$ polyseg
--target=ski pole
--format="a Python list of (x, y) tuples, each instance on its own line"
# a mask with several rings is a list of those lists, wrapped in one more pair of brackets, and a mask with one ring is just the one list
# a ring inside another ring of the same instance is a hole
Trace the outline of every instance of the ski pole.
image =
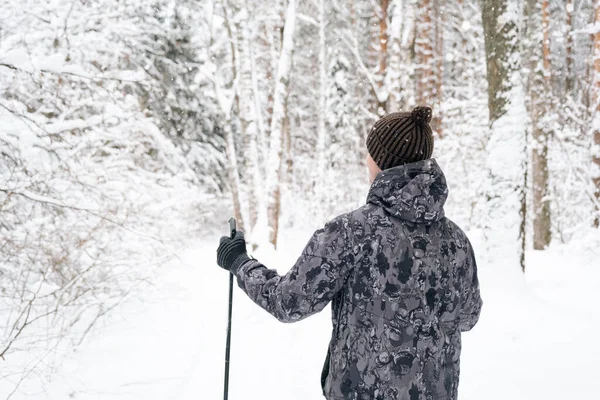
[[(232, 315), (233, 291), (233, 273), (230, 273), (229, 280), (229, 292), (228, 315), (228, 320), (227, 335), (226, 344), (225, 365), (224, 388), (224, 400), (228, 399), (229, 376), (230, 354), (231, 337)], [(236, 233), (236, 221), (234, 217), (229, 220), (230, 233), (232, 240)]]

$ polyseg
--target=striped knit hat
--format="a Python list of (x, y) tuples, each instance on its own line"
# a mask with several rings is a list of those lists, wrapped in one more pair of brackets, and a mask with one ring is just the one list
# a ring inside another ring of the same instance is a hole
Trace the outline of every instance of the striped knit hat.
[(434, 145), (432, 130), (429, 124), (433, 110), (429, 107), (418, 106), (411, 112), (399, 112), (390, 114), (377, 121), (369, 133), (366, 142), (368, 152), (379, 168), (383, 170), (406, 164), (431, 158)]

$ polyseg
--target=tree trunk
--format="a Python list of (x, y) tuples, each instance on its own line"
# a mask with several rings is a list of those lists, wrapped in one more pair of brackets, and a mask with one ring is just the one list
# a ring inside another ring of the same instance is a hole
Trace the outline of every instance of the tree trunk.
[[(379, 24), (379, 43), (380, 47), (379, 52), (379, 61), (378, 72), (379, 78), (378, 82), (379, 86), (379, 93), (388, 88), (384, 88), (385, 82), (385, 78), (387, 74), (388, 40), (389, 42), (388, 23), (388, 16), (389, 0), (381, 0), (381, 14)], [(387, 114), (387, 99), (383, 102), (378, 99), (378, 114)]]
[(390, 19), (388, 52), (389, 60), (387, 67), (386, 83), (389, 94), (386, 106), (388, 113), (393, 112), (401, 111), (406, 108), (409, 100), (413, 95), (412, 78), (412, 70), (414, 62), (411, 45), (414, 40), (414, 5), (412, 0), (393, 0), (390, 6), (392, 11)]
[(274, 77), (277, 73), (278, 57), (280, 53), (278, 50), (282, 39), (281, 34), (283, 27), (279, 26), (278, 23), (271, 18), (267, 18), (265, 21), (265, 33), (266, 43), (269, 49), (268, 66), (266, 70), (266, 81), (273, 84), (269, 85), (269, 90), (267, 102), (267, 111), (266, 109), (267, 119), (266, 123), (269, 128), (272, 124), (274, 101), (274, 92), (276, 88), (276, 82), (273, 82)]
[(489, 245), (493, 247), (492, 254), (503, 259), (504, 263), (520, 263), (523, 271), (525, 267), (524, 257), (526, 198), (525, 190), (527, 142), (526, 128), (527, 114), (524, 102), (524, 92), (520, 75), (521, 65), (518, 45), (519, 39), (517, 22), (520, 16), (515, 0), (487, 0), (482, 2), (482, 16), (485, 40), (488, 88), (488, 101), (490, 120), (490, 137), (487, 145), (488, 149), (487, 165), (489, 173), (487, 237)]
[(268, 195), (268, 212), (269, 240), (276, 248), (278, 234), (281, 199), (281, 181), (283, 170), (283, 149), (282, 142), (283, 136), (283, 125), (285, 117), (285, 112), (288, 96), (288, 85), (291, 68), (294, 42), (293, 39), (295, 28), (295, 15), (296, 7), (295, 0), (290, 0), (288, 6), (286, 14), (283, 36), (283, 41), (277, 71), (277, 79), (275, 83), (273, 103), (273, 114), (271, 122), (270, 144), (267, 175)]
[[(233, 121), (232, 109), (226, 109), (223, 103), (221, 106), (225, 115), (226, 123), (225, 127), (226, 153), (228, 165), (227, 171), (229, 184), (231, 189), (233, 203), (234, 213), (238, 225), (241, 230), (245, 230), (241, 199), (241, 185), (239, 177), (239, 170), (235, 142), (232, 129)], [(230, 48), (232, 60), (232, 73), (233, 71), (232, 81), (235, 82), (239, 78), (241, 68), (237, 38), (228, 12), (229, 6), (225, 1), (223, 7), (225, 11), (225, 23), (230, 42)], [(239, 113), (240, 107), (239, 87), (235, 89), (233, 102)], [(240, 126), (243, 131), (246, 127), (246, 122), (240, 120)], [(221, 91), (221, 88), (215, 88), (217, 92)], [(218, 96), (220, 99), (224, 96)]]
[(239, 170), (238, 166), (234, 140), (230, 122), (232, 121), (230, 119), (225, 126), (226, 144), (226, 152), (228, 164), (227, 173), (232, 195), (234, 215), (241, 230), (244, 230), (244, 222), (241, 211), (240, 192), (240, 187)]
[[(252, 97), (254, 101), (255, 118), (257, 125), (258, 133), (259, 161), (265, 160), (267, 156), (267, 145), (266, 130), (262, 107), (258, 82), (258, 71), (257, 70), (259, 67), (256, 60), (256, 44), (254, 40), (249, 40), (246, 38), (247, 49), (250, 57), (250, 62), (252, 86)], [(256, 10), (248, 8), (248, 2), (244, 1), (247, 15), (252, 15)], [(249, 29), (248, 35), (256, 39), (258, 35), (256, 34), (255, 29)]]
[(416, 53), (416, 69), (415, 73), (416, 79), (416, 101), (417, 105), (431, 105), (435, 90), (435, 79), (434, 68), (435, 64), (434, 55), (434, 42), (432, 16), (433, 13), (432, 0), (421, 0), (418, 9), (417, 7), (415, 53)]
[(600, 28), (598, 27), (600, 23), (600, 2), (596, 2), (594, 11), (595, 15), (595, 32), (593, 38), (593, 55), (594, 53), (593, 66), (594, 73), (593, 88), (594, 105), (595, 113), (593, 119), (593, 141), (594, 147), (592, 151), (592, 160), (595, 170), (592, 177), (595, 193), (596, 204), (595, 209), (595, 216), (593, 224), (596, 228), (600, 227), (600, 209), (598, 205), (600, 202)]
[(542, 30), (541, 61), (541, 68), (533, 82), (532, 92), (533, 128), (532, 170), (533, 200), (533, 247), (537, 250), (543, 250), (548, 246), (551, 240), (551, 220), (550, 203), (547, 197), (549, 186), (548, 162), (547, 158), (548, 150), (549, 128), (543, 118), (552, 111), (550, 98), (552, 94), (550, 89), (551, 79), (549, 24), (549, 0), (542, 0), (541, 8), (542, 22), (537, 28)]
[[(387, 112), (387, 88), (386, 84), (387, 66), (387, 50), (389, 38), (387, 19), (387, 15), (389, 4), (389, 0), (381, 0), (370, 4), (366, 3), (359, 5), (359, 17), (363, 8), (363, 13), (368, 12), (366, 7), (374, 9), (372, 16), (369, 14), (369, 40), (367, 64), (367, 68), (375, 71), (373, 78), (372, 87), (374, 98), (373, 113), (382, 118)], [(375, 4), (380, 6), (378, 9)]]
[[(247, 232), (251, 234), (257, 226), (259, 210), (264, 206), (262, 186), (263, 180), (260, 170), (260, 157), (264, 141), (264, 128), (261, 113), (253, 45), (253, 34), (249, 27), (250, 22), (247, 17), (242, 17), (238, 23), (242, 25), (238, 31), (238, 41), (241, 45), (240, 51), (242, 60), (238, 86), (241, 94), (237, 96), (237, 102), (242, 103), (239, 108), (240, 116), (242, 123), (242, 129), (245, 134), (245, 143), (248, 150), (245, 155), (248, 180), (248, 206), (249, 210)], [(240, 15), (244, 16), (250, 15), (245, 0), (243, 4), (244, 9)]]
[(293, 183), (293, 170), (294, 164), (293, 160), (292, 147), (293, 142), (291, 133), (290, 120), (288, 112), (288, 106), (286, 102), (285, 109), (285, 117), (283, 125), (283, 131), (285, 142), (285, 158), (286, 162), (285, 179), (285, 183), (289, 189)]
[(326, 156), (325, 154), (326, 134), (327, 96), (327, 54), (325, 4), (325, 0), (319, 0), (319, 69), (319, 99), (318, 120), (317, 135), (316, 156), (317, 158), (315, 179), (316, 181), (314, 186), (316, 194), (315, 198), (319, 204), (322, 204), (325, 181), (324, 180)]
[(548, 138), (546, 132), (538, 127), (534, 127), (533, 133), (534, 139), (534, 145), (532, 161), (533, 163), (532, 167), (533, 201), (534, 212), (533, 221), (533, 228), (534, 232), (533, 245), (534, 249), (539, 250), (545, 249), (549, 244), (551, 240), (551, 222), (550, 203), (547, 197), (548, 189), (548, 164), (547, 160), (548, 148)]
[(400, 56), (401, 48), (401, 30), (395, 27), (402, 24), (403, 11), (402, 6), (402, 0), (393, 0), (392, 3), (393, 10), (390, 17), (391, 22), (390, 26), (389, 43), (389, 62), (387, 78), (385, 82), (389, 93), (386, 108), (388, 113), (398, 111), (402, 97), (400, 83), (400, 70), (401, 60)]
[(566, 42), (566, 70), (565, 91), (567, 95), (572, 95), (574, 83), (573, 60), (573, 15), (574, 7), (573, 0), (566, 0), (566, 29), (567, 33)]
[(434, 5), (435, 11), (435, 72), (434, 76), (435, 80), (435, 96), (434, 101), (435, 110), (433, 115), (432, 126), (433, 130), (441, 137), (443, 132), (442, 129), (443, 115), (441, 107), (442, 105), (442, 93), (443, 71), (443, 28), (445, 24), (443, 6), (444, 8), (444, 0), (436, 0)]

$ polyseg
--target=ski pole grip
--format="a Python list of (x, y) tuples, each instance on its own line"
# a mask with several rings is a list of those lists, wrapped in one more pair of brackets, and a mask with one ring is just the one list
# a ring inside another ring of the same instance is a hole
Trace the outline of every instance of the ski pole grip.
[(236, 225), (236, 219), (234, 218), (230, 218), (229, 222), (230, 234), (232, 239), (235, 237), (236, 231), (237, 230)]

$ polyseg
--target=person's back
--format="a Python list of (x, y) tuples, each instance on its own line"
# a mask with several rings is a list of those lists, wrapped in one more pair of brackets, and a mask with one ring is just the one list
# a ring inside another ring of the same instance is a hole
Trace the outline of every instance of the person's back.
[(443, 207), (447, 192), (445, 178), (435, 160), (427, 160), (386, 170), (378, 175), (372, 186), (366, 206), (333, 220), (333, 226), (347, 227), (348, 247), (338, 253), (337, 258), (353, 259), (354, 267), (347, 277), (347, 282), (333, 299), (333, 317), (334, 331), (330, 347), (330, 358), (323, 371), (324, 394), (329, 399), (457, 399), (461, 331), (469, 330), (477, 321), (481, 307), (473, 252), (466, 236), (458, 226), (444, 216)]
[(379, 120), (369, 134), (367, 145), (372, 184), (365, 206), (336, 218), (315, 233), (292, 269), (283, 277), (247, 256), (243, 233), (232, 239), (222, 237), (218, 252), (218, 264), (236, 274), (239, 285), (253, 301), (283, 322), (296, 322), (319, 311), (332, 302), (333, 331), (322, 375), (323, 395), (330, 400), (388, 399), (393, 400), (455, 400), (457, 396), (462, 331), (470, 330), (477, 322), (482, 305), (473, 250), (464, 232), (444, 215), (443, 206), (448, 194), (445, 178), (436, 161), (431, 158), (433, 139), (430, 127), (431, 112), (430, 108), (418, 107), (411, 113), (395, 113)]

